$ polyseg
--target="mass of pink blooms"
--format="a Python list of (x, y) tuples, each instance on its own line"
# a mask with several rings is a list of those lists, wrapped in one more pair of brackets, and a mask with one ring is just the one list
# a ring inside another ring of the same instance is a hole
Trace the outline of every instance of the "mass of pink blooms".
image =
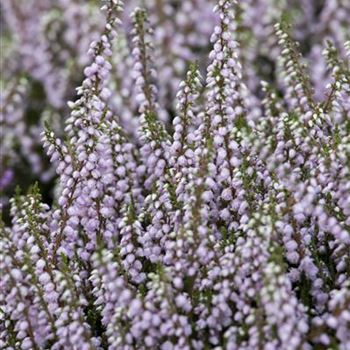
[(124, 0), (43, 0), (1, 0), (0, 211), (0, 348), (10, 350), (144, 350), (350, 350), (350, 0)]

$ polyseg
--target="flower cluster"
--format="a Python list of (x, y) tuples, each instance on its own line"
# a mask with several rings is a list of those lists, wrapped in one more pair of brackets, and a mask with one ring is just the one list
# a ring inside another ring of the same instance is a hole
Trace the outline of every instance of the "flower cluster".
[[(36, 10), (55, 16), (45, 19), (46, 31), (42, 29), (29, 8), (25, 11), (14, 2), (4, 1), (9, 27), (16, 28), (23, 13), (27, 14), (17, 38), (22, 46), (23, 68), (31, 73), (6, 86), (2, 111), (5, 169), (0, 178), (0, 191), (11, 184), (16, 157), (19, 151), (38, 174), (52, 176), (50, 169), (55, 169), (58, 181), (52, 190), (53, 204), (46, 204), (37, 183), (24, 194), (18, 189), (10, 202), (11, 224), (0, 222), (0, 347), (6, 349), (121, 349), (199, 350), (206, 349), (251, 350), (350, 349), (350, 42), (345, 31), (347, 1), (330, 2), (318, 9), (315, 1), (296, 1), (295, 8), (309, 14), (292, 22), (283, 13), (289, 6), (286, 1), (262, 0), (240, 2), (235, 0), (203, 1), (198, 0), (150, 2), (142, 9), (136, 0), (128, 2), (125, 10), (122, 0), (101, 0), (105, 23), (99, 13), (88, 24), (83, 20), (85, 11), (93, 9), (93, 3), (70, 0), (58, 1), (54, 11), (47, 0), (35, 1)], [(45, 120), (40, 137), (52, 166), (45, 166), (33, 142), (41, 128), (27, 124), (33, 76), (40, 83), (50, 107), (39, 107), (52, 115)], [(314, 55), (321, 38), (330, 35), (317, 59), (323, 64), (309, 68), (301, 45), (294, 40), (293, 36), (316, 43), (306, 55)], [(75, 94), (61, 94), (60, 85), (69, 86), (78, 67), (82, 67), (82, 81)], [(63, 68), (63, 75), (54, 73), (53, 59), (74, 58), (73, 67)], [(70, 113), (65, 122), (64, 133), (52, 117), (68, 109)], [(49, 40), (57, 40), (58, 47), (45, 46), (38, 38), (46, 33)], [(317, 22), (318, 16), (328, 18), (329, 26)], [(86, 39), (92, 40), (85, 57)], [(69, 98), (68, 107), (61, 105), (63, 98)], [(61, 39), (67, 51), (60, 51)], [(312, 76), (318, 68), (324, 73)], [(37, 53), (29, 50), (38, 44)], [(311, 25), (303, 29), (306, 19)], [(207, 10), (215, 4), (213, 13)]]

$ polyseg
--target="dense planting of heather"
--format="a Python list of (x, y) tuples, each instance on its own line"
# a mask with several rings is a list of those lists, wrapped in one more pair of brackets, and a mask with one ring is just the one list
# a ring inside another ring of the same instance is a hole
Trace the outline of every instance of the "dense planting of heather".
[[(261, 350), (350, 350), (350, 3), (346, 0), (323, 1), (231, 0), (145, 1), (145, 7), (137, 0), (126, 1), (125, 10), (121, 0), (104, 0), (101, 12), (96, 1), (64, 0), (38, 0), (16, 1), (4, 0), (1, 4), (6, 22), (1, 34), (4, 39), (1, 115), (1, 161), (0, 194), (4, 217), (0, 224), (0, 349), (60, 349)], [(35, 179), (38, 183), (26, 188)]]

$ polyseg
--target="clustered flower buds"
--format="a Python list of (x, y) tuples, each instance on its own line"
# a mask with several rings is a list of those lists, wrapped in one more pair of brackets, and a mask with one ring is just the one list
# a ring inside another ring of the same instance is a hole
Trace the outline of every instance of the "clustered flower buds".
[[(164, 2), (148, 1), (141, 9), (137, 0), (128, 1), (124, 10), (123, 0), (102, 0), (101, 12), (87, 23), (82, 19), (95, 5), (73, 0), (59, 0), (53, 13), (47, 0), (34, 2), (39, 13), (51, 13), (45, 20), (45, 31), (35, 20), (30, 9), (5, 0), (4, 5), (9, 28), (16, 28), (25, 8), (27, 13), (17, 39), (22, 44), (23, 68), (7, 85), (1, 101), (2, 166), (0, 177), (1, 205), (5, 208), (9, 202), (11, 223), (5, 216), (0, 222), (0, 349), (71, 349), (250, 350), (350, 349), (350, 39), (344, 31), (337, 33), (335, 28), (350, 28), (344, 19), (350, 10), (347, 0), (317, 6), (312, 2), (298, 0), (296, 7), (313, 13), (290, 22), (282, 13), (290, 5), (274, 0), (242, 1), (235, 0)], [(47, 204), (38, 184), (32, 185), (24, 195), (18, 187), (11, 199), (1, 193), (11, 187), (21, 154), (42, 182), (57, 177), (51, 192), (53, 203)], [(41, 84), (47, 100), (41, 108), (43, 127), (29, 125), (27, 120), (33, 86), (32, 76)], [(317, 58), (317, 67), (309, 68), (295, 37), (316, 42), (322, 33), (328, 37), (322, 50), (315, 44), (310, 55)], [(77, 67), (81, 67), (82, 79), (75, 96), (66, 92)], [(74, 58), (74, 66), (55, 73), (53, 56), (60, 60)], [(54, 117), (69, 111), (63, 132)], [(47, 165), (36, 146), (41, 142), (52, 165)], [(263, 57), (277, 68), (263, 73)], [(316, 11), (332, 24), (317, 23)], [(303, 32), (304, 20), (310, 24), (310, 32)], [(17, 71), (19, 62), (9, 66), (12, 73)], [(57, 47), (48, 46), (49, 40), (57, 40)], [(68, 97), (72, 100), (64, 107), (61, 100)], [(323, 70), (315, 83), (315, 70)], [(38, 52), (29, 52), (39, 41)], [(58, 50), (64, 42), (67, 52)], [(46, 33), (48, 42), (39, 38)]]

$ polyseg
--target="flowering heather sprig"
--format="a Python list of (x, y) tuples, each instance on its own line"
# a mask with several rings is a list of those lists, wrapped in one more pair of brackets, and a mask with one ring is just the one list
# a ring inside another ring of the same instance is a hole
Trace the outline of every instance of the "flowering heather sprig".
[(349, 119), (350, 111), (350, 106), (348, 101), (350, 94), (350, 82), (349, 77), (350, 69), (348, 60), (343, 60), (339, 58), (339, 54), (337, 50), (332, 43), (333, 42), (327, 41), (327, 46), (323, 53), (325, 57), (329, 67), (331, 69), (333, 81), (330, 85), (328, 98), (324, 106), (325, 111), (332, 108), (336, 119), (335, 121), (339, 123), (343, 121), (345, 122)]
[(156, 85), (157, 81), (157, 74), (154, 67), (152, 51), (154, 51), (152, 39), (152, 30), (149, 25), (148, 15), (145, 9), (136, 9), (132, 15), (134, 28), (133, 33), (134, 34), (133, 41), (134, 47), (132, 53), (134, 60), (134, 75), (135, 83), (138, 88), (138, 94), (136, 97), (139, 107), (140, 118), (141, 118), (140, 124), (146, 140), (151, 140), (156, 143), (159, 140), (165, 139), (167, 136), (163, 126), (158, 120), (161, 114), (157, 99), (158, 90)]
[(134, 36), (133, 41), (134, 45), (133, 54), (135, 62), (134, 67), (135, 76), (138, 95), (136, 97), (139, 103), (140, 123), (140, 138), (143, 145), (140, 151), (140, 155), (143, 162), (146, 166), (146, 178), (144, 184), (145, 188), (152, 191), (145, 199), (145, 204), (143, 212), (148, 212), (150, 223), (147, 228), (143, 243), (146, 254), (150, 257), (152, 262), (156, 262), (159, 258), (160, 247), (155, 247), (155, 242), (159, 242), (169, 231), (170, 218), (167, 211), (175, 210), (177, 206), (176, 200), (174, 178), (173, 180), (174, 172), (169, 163), (170, 149), (170, 137), (164, 125), (160, 120), (161, 114), (157, 100), (156, 73), (153, 67), (151, 29), (149, 26), (147, 12), (143, 9), (136, 9), (133, 14), (134, 30)]
[(134, 33), (133, 41), (134, 47), (132, 53), (134, 60), (134, 77), (137, 88), (137, 94), (136, 98), (138, 102), (140, 117), (139, 123), (140, 127), (141, 139), (144, 145), (141, 151), (141, 156), (147, 160), (147, 166), (152, 172), (147, 174), (148, 178), (145, 183), (146, 187), (151, 188), (155, 178), (162, 178), (166, 170), (168, 161), (166, 155), (168, 151), (169, 141), (169, 136), (162, 122), (159, 120), (160, 114), (159, 106), (157, 102), (156, 72), (153, 67), (152, 48), (152, 30), (149, 26), (147, 12), (143, 9), (136, 9), (132, 15), (134, 27), (133, 35)]
[(177, 95), (177, 108), (178, 114), (173, 121), (173, 126), (174, 130), (172, 143), (170, 147), (170, 164), (174, 169), (176, 186), (175, 193), (178, 202), (186, 205), (192, 182), (193, 177), (197, 167), (196, 157), (194, 152), (196, 143), (196, 129), (200, 126), (199, 108), (199, 104), (198, 100), (201, 94), (202, 88), (201, 76), (197, 64), (192, 64), (186, 76), (186, 80), (180, 83), (179, 87), (179, 91)]
[(282, 47), (281, 58), (283, 69), (286, 73), (286, 75), (284, 79), (286, 87), (286, 91), (288, 99), (291, 103), (291, 108), (298, 106), (302, 106), (301, 112), (306, 112), (313, 109), (314, 102), (313, 102), (311, 86), (306, 73), (306, 67), (301, 61), (301, 56), (298, 49), (298, 45), (290, 38), (288, 31), (288, 24), (283, 22), (275, 24), (276, 35), (279, 39), (278, 43)]
[(227, 205), (234, 197), (235, 192), (240, 192), (235, 188), (233, 170), (240, 162), (240, 157), (236, 142), (230, 134), (234, 128), (245, 124), (246, 108), (244, 100), (246, 88), (242, 81), (241, 66), (238, 56), (238, 44), (234, 39), (235, 20), (233, 7), (237, 2), (219, 1), (215, 11), (219, 14), (220, 21), (214, 30), (211, 40), (213, 48), (209, 56), (211, 61), (208, 67), (207, 82), (206, 80), (207, 102), (205, 109), (204, 118), (201, 126), (202, 130), (202, 142), (210, 142), (213, 155), (213, 162), (209, 168), (208, 181), (216, 184), (206, 193), (212, 209), (211, 215), (226, 222), (234, 213), (235, 209)]
[[(135, 170), (135, 166), (126, 163), (118, 167), (116, 152), (123, 163), (133, 159), (133, 155), (125, 156), (125, 152), (131, 154), (133, 145), (124, 144), (122, 132), (117, 124), (113, 119), (113, 115), (107, 105), (110, 94), (107, 84), (111, 66), (108, 60), (112, 53), (111, 44), (116, 34), (114, 27), (118, 24), (117, 14), (122, 10), (122, 1), (107, 1), (102, 9), (106, 11), (106, 23), (104, 31), (99, 41), (91, 44), (89, 54), (92, 58), (92, 63), (83, 71), (86, 77), (78, 91), (80, 98), (74, 103), (68, 103), (72, 109), (71, 117), (67, 121), (66, 131), (69, 137), (68, 143), (62, 149), (60, 140), (55, 141), (52, 136), (50, 130), (45, 132), (44, 139), (47, 146), (49, 145), (49, 155), (61, 161), (57, 169), (62, 169), (64, 173), (61, 178), (62, 191), (57, 203), (65, 209), (57, 212), (54, 225), (55, 238), (52, 248), (52, 258), (56, 259), (56, 253), (60, 253), (59, 248), (71, 256), (77, 243), (84, 244), (78, 237), (77, 227), (81, 224), (90, 242), (83, 249), (81, 256), (84, 261), (95, 248), (97, 235), (101, 235), (110, 238), (112, 234), (109, 225), (108, 219), (113, 213), (115, 202), (120, 200), (129, 187), (128, 181), (116, 177), (126, 175), (126, 166), (129, 171)], [(117, 190), (112, 195), (108, 189), (112, 183), (117, 185)], [(66, 235), (70, 243), (66, 247), (62, 247), (62, 239)]]
[[(339, 39), (326, 43), (324, 54), (328, 80), (323, 83), (324, 94), (313, 94), (313, 83), (299, 51), (310, 53), (292, 39), (296, 31), (298, 38), (309, 38), (317, 20), (316, 12), (293, 22), (297, 26), (289, 28), (283, 18), (274, 28), (272, 21), (291, 5), (283, 0), (271, 13), (275, 0), (238, 1), (218, 0), (207, 24), (213, 32), (210, 40), (196, 42), (208, 29), (193, 17), (202, 5), (205, 14), (211, 1), (187, 0), (180, 3), (149, 1), (144, 8), (133, 7), (137, 0), (126, 3), (128, 12), (123, 15), (121, 0), (104, 0), (102, 9), (106, 16), (100, 35), (91, 44), (86, 57), (76, 56), (85, 65), (84, 76), (73, 102), (67, 102), (71, 111), (64, 134), (58, 133), (47, 119), (42, 134), (44, 146), (58, 177), (51, 206), (44, 204), (37, 184), (24, 196), (18, 192), (11, 201), (12, 225), (0, 224), (0, 267), (3, 274), (0, 286), (0, 347), (7, 349), (110, 349), (121, 350), (144, 349), (178, 350), (205, 349), (254, 350), (349, 349), (350, 268), (350, 138), (348, 98), (349, 94), (349, 42), (340, 50)], [(27, 98), (18, 99), (9, 93), (1, 110), (6, 112), (5, 121), (17, 128), (26, 113)], [(69, 21), (69, 0), (61, 0), (57, 5), (77, 38), (87, 30), (79, 16)], [(259, 84), (260, 74), (252, 80), (262, 53), (279, 69)], [(5, 169), (12, 169), (18, 162), (9, 141), (20, 134), (10, 133), (6, 137)], [(46, 18), (47, 36), (59, 35), (60, 17)], [(316, 7), (313, 2), (297, 1), (296, 10)], [(49, 1), (41, 0), (36, 4), (42, 14), (50, 8)], [(6, 85), (6, 91), (22, 94), (21, 86)], [(9, 174), (0, 178), (1, 187), (9, 186)], [(266, 48), (255, 47), (256, 41), (267, 39)], [(336, 12), (337, 26), (342, 28), (342, 15)], [(48, 108), (45, 113), (55, 115), (58, 111)], [(327, 3), (320, 11), (329, 11), (332, 7)], [(34, 25), (32, 15), (28, 13), (28, 24)], [(301, 27), (307, 17), (311, 27)], [(202, 56), (210, 50), (205, 64)], [(10, 15), (12, 4), (5, 2)], [(125, 18), (125, 26), (118, 18)]]
[(129, 319), (132, 312), (128, 311), (130, 307), (131, 311), (134, 304), (135, 306), (135, 299), (133, 299), (134, 289), (129, 283), (125, 274), (118, 260), (118, 252), (114, 253), (100, 248), (92, 258), (94, 270), (92, 272), (90, 278), (94, 287), (93, 292), (96, 298), (95, 303), (102, 316), (101, 322), (106, 328), (106, 336), (108, 344), (108, 348), (113, 349), (125, 348), (129, 350), (128, 344), (132, 345), (130, 334), (128, 336)]

